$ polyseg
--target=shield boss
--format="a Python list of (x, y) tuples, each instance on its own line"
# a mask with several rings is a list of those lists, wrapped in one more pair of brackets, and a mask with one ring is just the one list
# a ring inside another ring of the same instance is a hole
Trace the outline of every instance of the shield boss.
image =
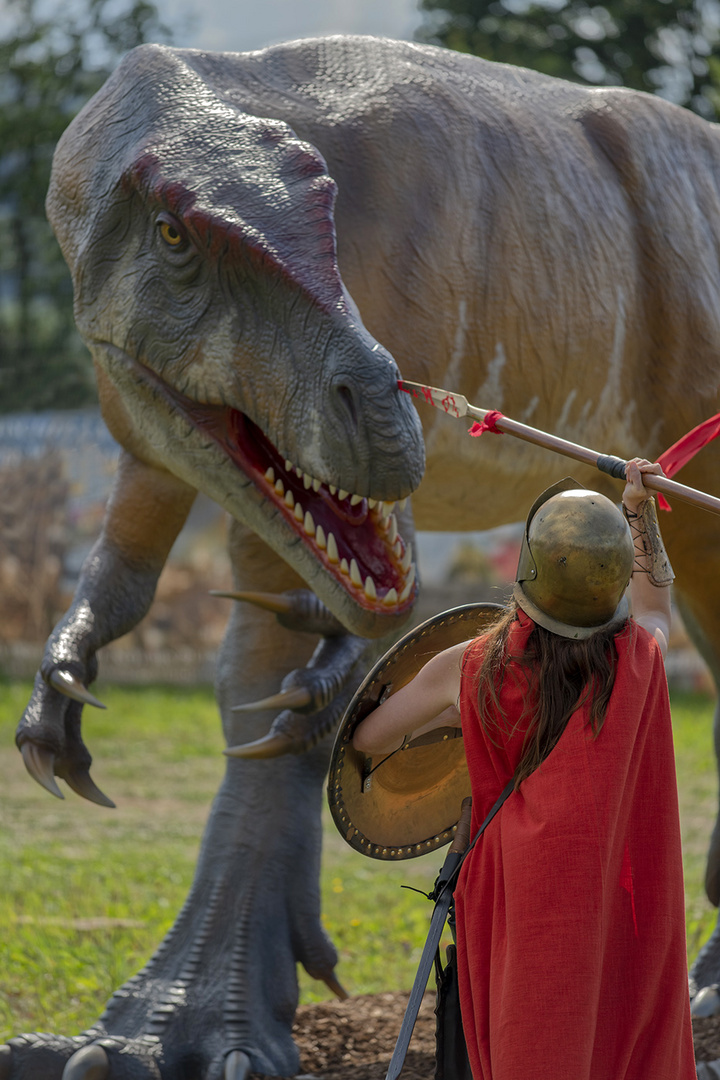
[(373, 667), (350, 702), (339, 728), (331, 759), (328, 786), (329, 805), (337, 828), (349, 845), (373, 859), (402, 860), (425, 854), (450, 842), (456, 830), (463, 798), (470, 794), (470, 782), (460, 728), (442, 728), (421, 736), (393, 754), (370, 757), (354, 749), (351, 738), (357, 725), (383, 701), (409, 682), (429, 659), (443, 650), (479, 635), (498, 618), (500, 604), (467, 604), (438, 614), (404, 635)]

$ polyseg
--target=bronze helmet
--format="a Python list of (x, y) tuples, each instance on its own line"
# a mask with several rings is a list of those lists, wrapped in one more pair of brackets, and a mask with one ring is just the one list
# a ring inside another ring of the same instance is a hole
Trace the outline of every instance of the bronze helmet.
[(584, 488), (571, 478), (566, 478), (542, 493), (532, 506), (526, 522), (514, 592), (517, 603), (535, 622), (552, 632), (564, 637), (582, 639), (628, 617), (628, 609), (624, 594), (632, 572), (634, 557), (634, 546), (628, 525), (618, 508), (604, 495)]

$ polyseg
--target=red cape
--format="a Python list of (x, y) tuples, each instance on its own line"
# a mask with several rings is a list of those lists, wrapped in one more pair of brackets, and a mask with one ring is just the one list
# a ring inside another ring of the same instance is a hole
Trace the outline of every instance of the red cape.
[[(586, 706), (575, 712), (553, 752), (507, 801), (466, 860), (456, 892), (459, 981), (464, 1025), (474, 1080), (696, 1080), (688, 995), (683, 878), (674, 756), (665, 670), (657, 642), (631, 619), (617, 638), (619, 659), (615, 684), (602, 730), (595, 740), (589, 728)], [(513, 772), (520, 755), (525, 725), (492, 741), (486, 737), (478, 718), (476, 677), (482, 652), (482, 637), (465, 654), (460, 704), (473, 796), (473, 834)], [(522, 714), (524, 678), (512, 664), (501, 697), (508, 717), (514, 724)], [(521, 654), (534, 623), (521, 610), (510, 636), (511, 655)]]

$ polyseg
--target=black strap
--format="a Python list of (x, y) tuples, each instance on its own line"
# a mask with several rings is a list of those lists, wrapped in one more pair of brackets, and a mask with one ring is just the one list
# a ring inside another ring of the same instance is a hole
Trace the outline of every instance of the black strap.
[(514, 789), (516, 781), (512, 777), (495, 802), (470, 843), (454, 868), (451, 874), (445, 882), (441, 883), (441, 887), (434, 898), (437, 902), (449, 886), (453, 891), (460, 871), (465, 859), (480, 837)]
[[(460, 868), (464, 859), (514, 789), (515, 784), (514, 778), (508, 782), (463, 854), (449, 852), (432, 893), (427, 897), (435, 901), (431, 924), (393, 1054), (384, 1080), (397, 1080), (402, 1069), (427, 982), (433, 963), (437, 963), (437, 952), (444, 924), (453, 902), (452, 895)], [(449, 871), (448, 862), (453, 866)]]

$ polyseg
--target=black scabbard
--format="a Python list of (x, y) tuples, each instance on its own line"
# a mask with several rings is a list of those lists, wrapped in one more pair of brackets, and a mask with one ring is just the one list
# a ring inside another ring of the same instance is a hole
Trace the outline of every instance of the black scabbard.
[[(402, 1070), (411, 1038), (445, 924), (453, 895), (453, 890), (448, 888), (443, 890), (435, 905), (426, 942), (422, 954), (396, 1044), (386, 1076), (386, 1080), (396, 1080)], [(449, 852), (437, 883), (446, 883), (450, 878), (462, 856), (457, 853)]]

